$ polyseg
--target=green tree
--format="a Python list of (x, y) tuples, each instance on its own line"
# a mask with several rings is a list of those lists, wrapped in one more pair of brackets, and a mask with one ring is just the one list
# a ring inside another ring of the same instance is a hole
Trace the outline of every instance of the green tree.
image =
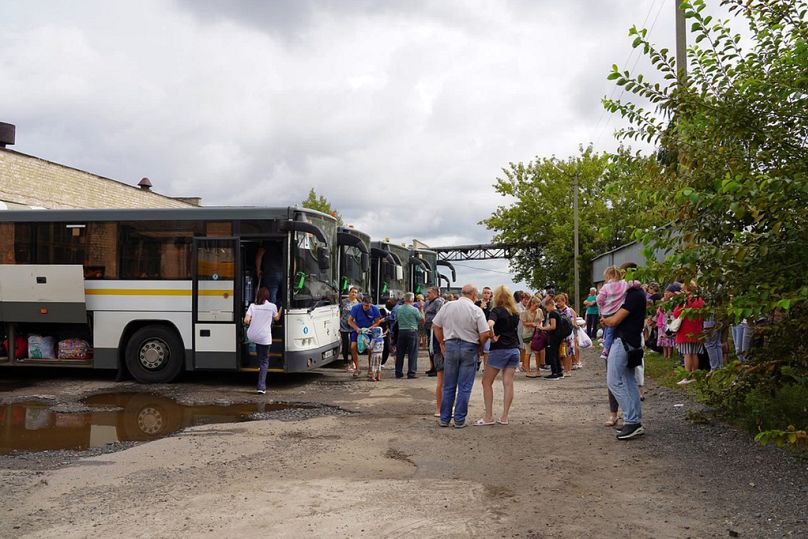
[(494, 186), (499, 195), (514, 200), (510, 204), (499, 207), (482, 223), (495, 232), (494, 241), (520, 246), (510, 264), (518, 280), (523, 280), (540, 289), (553, 282), (558, 289), (570, 292), (574, 289), (573, 186), (577, 177), (579, 196), (579, 283), (583, 290), (591, 284), (591, 261), (596, 255), (630, 241), (626, 221), (636, 211), (635, 202), (626, 192), (606, 188), (618, 178), (628, 178), (644, 173), (648, 166), (655, 166), (653, 159), (632, 159), (626, 149), (615, 155), (597, 154), (590, 148), (584, 148), (579, 154), (564, 161), (554, 158), (538, 158), (528, 163), (510, 163)]
[(697, 277), (721, 321), (768, 316), (768, 345), (759, 349), (754, 362), (739, 369), (739, 378), (728, 385), (722, 397), (742, 401), (749, 389), (777, 394), (782, 385), (808, 380), (808, 351), (804, 337), (808, 329), (808, 174), (808, 33), (806, 0), (721, 0), (735, 20), (746, 23), (752, 36), (749, 49), (742, 49), (743, 38), (732, 32), (729, 21), (715, 21), (705, 13), (705, 1), (681, 2), (695, 44), (688, 49), (689, 73), (683, 77), (668, 50), (649, 43), (646, 29), (630, 29), (634, 47), (641, 47), (664, 82), (653, 83), (641, 75), (613, 68), (609, 76), (635, 100), (604, 100), (605, 108), (629, 120), (629, 127), (617, 133), (621, 139), (645, 140), (659, 145), (660, 174), (647, 176), (633, 186), (641, 202), (667, 227), (634, 231), (648, 249), (665, 248), (672, 254), (654, 270), (661, 274)]
[(324, 196), (320, 195), (318, 196), (314, 188), (311, 188), (307, 197), (302, 203), (303, 207), (319, 211), (335, 217), (339, 226), (343, 226), (343, 221), (340, 214), (333, 208), (328, 200)]

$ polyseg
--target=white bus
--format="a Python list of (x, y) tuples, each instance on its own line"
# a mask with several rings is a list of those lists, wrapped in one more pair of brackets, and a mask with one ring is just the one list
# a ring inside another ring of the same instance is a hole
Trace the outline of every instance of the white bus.
[[(185, 370), (258, 370), (254, 347), (246, 339), (242, 318), (255, 293), (259, 247), (283, 269), (277, 298), (284, 308), (282, 320), (273, 330), (273, 343), (270, 352), (270, 372), (301, 372), (335, 360), (340, 343), (337, 280), (337, 225), (334, 217), (312, 210), (297, 208), (210, 208), (0, 211), (0, 331), (8, 342), (0, 348), (0, 366), (58, 365), (127, 371), (140, 383), (169, 383)], [(66, 348), (87, 343), (90, 353), (58, 351), (63, 342)], [(40, 349), (27, 351), (28, 342), (45, 343)]]

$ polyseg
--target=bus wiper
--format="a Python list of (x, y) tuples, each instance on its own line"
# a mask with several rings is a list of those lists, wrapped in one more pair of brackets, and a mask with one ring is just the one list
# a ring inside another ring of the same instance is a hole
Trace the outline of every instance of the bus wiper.
[(323, 299), (316, 301), (314, 305), (312, 307), (308, 308), (307, 313), (311, 313), (314, 310), (319, 307), (331, 305), (335, 304), (330, 300), (324, 299)]

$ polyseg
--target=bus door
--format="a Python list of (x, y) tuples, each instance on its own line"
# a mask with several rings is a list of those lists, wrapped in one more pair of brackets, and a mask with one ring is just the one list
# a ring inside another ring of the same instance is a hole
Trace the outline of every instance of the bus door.
[(236, 294), (237, 257), (239, 250), (237, 238), (194, 238), (193, 249), (194, 256), (193, 289), (194, 365), (195, 369), (236, 369), (238, 356), (237, 324), (241, 322), (237, 311)]
[[(260, 286), (272, 287), (273, 275), (264, 275), (259, 279), (257, 274), (259, 265), (263, 265), (265, 256), (279, 261), (276, 269), (282, 268), (281, 281), (277, 289), (276, 305), (280, 307), (287, 304), (288, 274), (287, 251), (286, 244), (288, 240), (287, 235), (279, 236), (256, 236), (242, 237), (240, 243), (240, 304), (237, 309), (242, 320), (249, 305), (256, 300), (257, 291)], [(284, 316), (272, 325), (272, 343), (269, 354), (269, 372), (281, 372), (285, 371), (284, 355)], [(246, 338), (246, 327), (239, 325), (237, 335), (240, 351), (239, 369), (243, 371), (258, 371), (257, 346)]]

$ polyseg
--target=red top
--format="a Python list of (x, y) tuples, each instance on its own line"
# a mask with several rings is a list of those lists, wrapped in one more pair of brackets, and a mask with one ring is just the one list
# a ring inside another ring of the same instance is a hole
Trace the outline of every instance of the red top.
[[(701, 342), (701, 337), (703, 330), (703, 317), (699, 314), (695, 313), (691, 313), (683, 319), (679, 330), (676, 334), (676, 343), (694, 343)], [(690, 309), (700, 309), (705, 304), (701, 298), (689, 296), (684, 307)], [(678, 304), (674, 309), (673, 314), (674, 318), (678, 318), (684, 308)]]

